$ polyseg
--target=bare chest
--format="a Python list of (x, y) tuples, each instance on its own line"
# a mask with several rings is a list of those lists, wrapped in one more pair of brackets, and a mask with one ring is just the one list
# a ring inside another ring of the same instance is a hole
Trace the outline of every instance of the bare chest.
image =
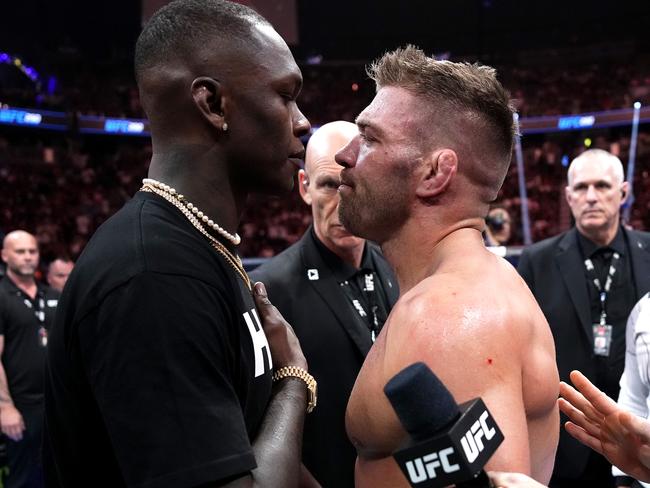
[(349, 438), (355, 446), (360, 457), (374, 459), (388, 456), (406, 440), (406, 433), (402, 428), (397, 417), (383, 391), (384, 386), (388, 378), (385, 378), (384, 351), (383, 337), (380, 336), (368, 355), (360, 372), (350, 397), (346, 414), (346, 426)]

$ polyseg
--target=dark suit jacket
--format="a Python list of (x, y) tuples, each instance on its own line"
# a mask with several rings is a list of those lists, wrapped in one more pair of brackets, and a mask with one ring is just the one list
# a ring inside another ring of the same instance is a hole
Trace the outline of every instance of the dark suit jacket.
[[(341, 290), (337, 281), (325, 263), (309, 229), (298, 242), (251, 273), (251, 279), (265, 283), (271, 301), (293, 327), (299, 339), (311, 373), (318, 382), (318, 404), (315, 410), (306, 417), (303, 446), (303, 463), (325, 488), (354, 488), (354, 467), (356, 452), (346, 435), (344, 417), (348, 399), (361, 365), (372, 344), (370, 332)], [(376, 244), (367, 243), (366, 253), (370, 251), (391, 308), (398, 297), (398, 283)], [(308, 279), (316, 274), (313, 270), (318, 270), (318, 279)]]
[[(593, 352), (593, 333), (587, 282), (583, 260), (577, 239), (577, 230), (573, 228), (564, 234), (539, 242), (524, 250), (519, 261), (518, 270), (535, 296), (551, 328), (555, 342), (558, 368), (561, 380), (570, 383), (569, 374), (574, 369), (579, 370), (594, 382), (596, 373)], [(631, 258), (631, 267), (635, 281), (636, 293), (635, 302), (650, 290), (650, 233), (625, 230)], [(554, 475), (564, 478), (578, 478), (586, 466), (590, 450), (566, 433), (562, 426), (554, 471)]]

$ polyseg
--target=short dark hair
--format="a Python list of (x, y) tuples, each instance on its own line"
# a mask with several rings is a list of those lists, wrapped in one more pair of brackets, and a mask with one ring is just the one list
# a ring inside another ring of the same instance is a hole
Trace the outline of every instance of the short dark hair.
[(267, 20), (252, 9), (243, 5), (223, 0), (174, 0), (157, 11), (145, 25), (136, 43), (134, 61), (135, 74), (138, 81), (144, 71), (174, 57), (181, 57), (191, 56), (209, 41), (223, 39), (243, 40), (248, 37), (252, 25), (256, 23), (269, 24)]

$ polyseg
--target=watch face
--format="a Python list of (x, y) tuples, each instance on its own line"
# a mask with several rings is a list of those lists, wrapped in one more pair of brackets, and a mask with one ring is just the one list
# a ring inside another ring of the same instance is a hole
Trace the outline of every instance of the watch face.
[(309, 400), (308, 404), (307, 413), (311, 413), (313, 411), (317, 404), (317, 384), (315, 380), (312, 382), (313, 387), (308, 387), (309, 395)]

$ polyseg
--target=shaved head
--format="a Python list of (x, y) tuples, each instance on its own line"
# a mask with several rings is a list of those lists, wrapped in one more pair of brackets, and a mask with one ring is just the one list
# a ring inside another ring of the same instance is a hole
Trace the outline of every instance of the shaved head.
[(341, 121), (335, 121), (324, 125), (314, 132), (307, 145), (305, 161), (305, 172), (309, 175), (315, 166), (327, 162), (331, 162), (339, 169), (334, 160), (334, 155), (354, 137), (358, 134), (357, 126), (351, 122)]
[(605, 173), (610, 167), (618, 185), (624, 181), (624, 172), (623, 165), (619, 158), (612, 154), (602, 149), (591, 149), (582, 153), (571, 162), (567, 173), (568, 185), (572, 186), (575, 174), (583, 168), (592, 165), (600, 167)]
[(31, 234), (23, 230), (15, 230), (6, 235), (3, 241), (3, 249), (12, 249), (16, 247), (26, 243), (36, 246), (37, 242), (35, 237)]
[(32, 279), (39, 263), (39, 256), (38, 245), (35, 237), (31, 234), (23, 230), (17, 230), (11, 232), (5, 236), (1, 253), (2, 259), (7, 264), (7, 272), (8, 276), (15, 280)]
[(311, 137), (306, 148), (305, 168), (298, 173), (300, 195), (306, 203), (311, 206), (314, 232), (321, 243), (343, 260), (355, 267), (359, 266), (365, 241), (358, 237), (351, 234), (341, 223), (339, 218), (338, 209), (340, 198), (338, 192), (342, 167), (335, 162), (335, 154), (359, 134), (355, 124), (343, 121), (337, 121), (323, 125)]

